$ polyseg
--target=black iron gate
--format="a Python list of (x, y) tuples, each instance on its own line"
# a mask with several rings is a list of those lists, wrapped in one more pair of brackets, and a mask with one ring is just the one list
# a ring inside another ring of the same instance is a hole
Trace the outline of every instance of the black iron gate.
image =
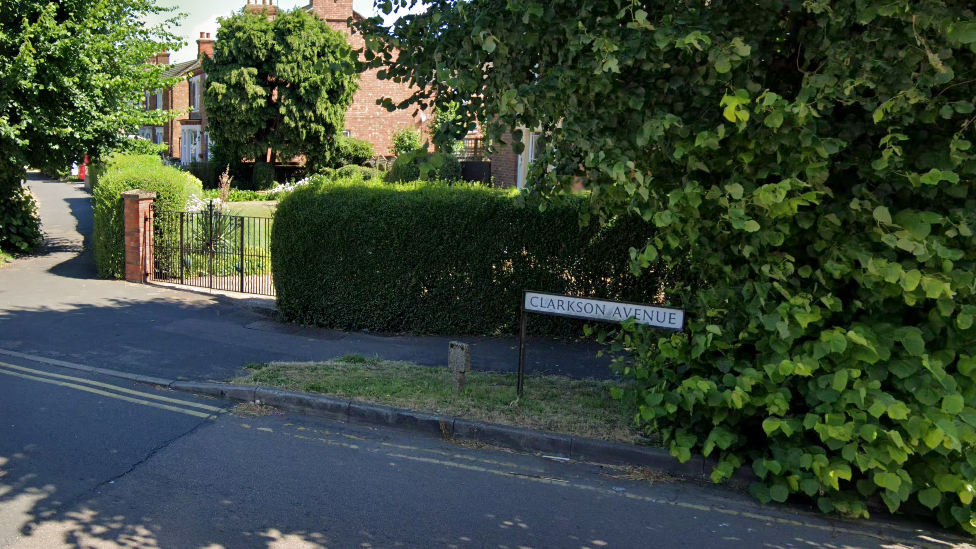
[(220, 290), (265, 295), (275, 295), (271, 270), (270, 235), (272, 219), (231, 215), (224, 213), (211, 202), (205, 210), (192, 212), (168, 212), (154, 207), (150, 280)]

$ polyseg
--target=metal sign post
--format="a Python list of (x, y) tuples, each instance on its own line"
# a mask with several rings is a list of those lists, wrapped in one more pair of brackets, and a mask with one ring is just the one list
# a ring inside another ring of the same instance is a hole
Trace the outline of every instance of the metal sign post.
[(632, 318), (637, 323), (667, 330), (684, 331), (685, 314), (683, 310), (631, 303), (600, 300), (529, 291), (524, 291), (521, 307), (517, 393), (519, 397), (523, 396), (525, 369), (525, 343), (528, 312), (603, 322), (621, 323)]

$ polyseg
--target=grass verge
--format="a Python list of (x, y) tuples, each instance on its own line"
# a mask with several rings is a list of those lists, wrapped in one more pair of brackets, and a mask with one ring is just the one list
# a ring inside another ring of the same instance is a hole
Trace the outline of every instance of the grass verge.
[(321, 363), (275, 363), (248, 365), (249, 374), (232, 382), (340, 396), (358, 401), (474, 420), (625, 443), (654, 444), (654, 440), (637, 429), (634, 420), (637, 407), (610, 397), (610, 388), (622, 386), (620, 382), (570, 379), (562, 376), (529, 376), (526, 380), (524, 397), (516, 399), (516, 375), (469, 372), (465, 394), (454, 394), (452, 375), (447, 369), (369, 358), (358, 355), (348, 355), (335, 360)]
[(0, 251), (0, 268), (1, 268), (13, 260), (13, 256), (1, 250)]

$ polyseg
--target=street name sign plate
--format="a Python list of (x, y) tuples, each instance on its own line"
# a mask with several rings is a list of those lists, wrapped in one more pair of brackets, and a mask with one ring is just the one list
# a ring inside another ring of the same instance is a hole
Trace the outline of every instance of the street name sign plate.
[(684, 311), (676, 309), (664, 308), (645, 305), (590, 299), (527, 291), (524, 298), (523, 309), (529, 312), (608, 322), (623, 322), (632, 317), (636, 323), (666, 329), (681, 331), (684, 326)]
[(605, 322), (622, 323), (632, 318), (636, 323), (667, 330), (683, 331), (685, 322), (685, 312), (682, 310), (639, 304), (610, 301), (530, 291), (524, 291), (520, 328), (517, 393), (521, 397), (523, 393), (525, 369), (524, 364), (527, 313), (535, 313)]

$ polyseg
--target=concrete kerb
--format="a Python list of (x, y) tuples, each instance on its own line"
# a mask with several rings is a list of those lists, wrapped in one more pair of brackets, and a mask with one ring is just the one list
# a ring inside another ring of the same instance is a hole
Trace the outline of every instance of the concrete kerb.
[[(475, 442), (533, 454), (566, 458), (571, 460), (612, 465), (645, 467), (682, 479), (699, 481), (708, 480), (717, 462), (697, 456), (682, 464), (664, 449), (583, 438), (441, 416), (357, 402), (338, 398), (257, 386), (242, 386), (211, 382), (178, 381), (86, 366), (70, 362), (24, 354), (0, 348), (0, 355), (7, 355), (60, 367), (122, 379), (148, 385), (238, 402), (257, 402), (292, 412), (308, 414), (351, 423), (391, 428), (444, 439)], [(731, 481), (736, 484), (745, 484), (754, 479), (752, 472), (744, 467), (736, 471)]]
[[(217, 383), (173, 382), (168, 388), (243, 402), (257, 402), (289, 411), (324, 417), (356, 424), (389, 428), (449, 440), (476, 442), (532, 454), (565, 458), (570, 460), (612, 465), (646, 467), (681, 479), (699, 481), (708, 480), (715, 463), (700, 456), (695, 456), (689, 461), (682, 464), (663, 449), (596, 440), (434, 415), (325, 396), (271, 388), (226, 385)], [(738, 473), (733, 479), (738, 483), (746, 479)]]

